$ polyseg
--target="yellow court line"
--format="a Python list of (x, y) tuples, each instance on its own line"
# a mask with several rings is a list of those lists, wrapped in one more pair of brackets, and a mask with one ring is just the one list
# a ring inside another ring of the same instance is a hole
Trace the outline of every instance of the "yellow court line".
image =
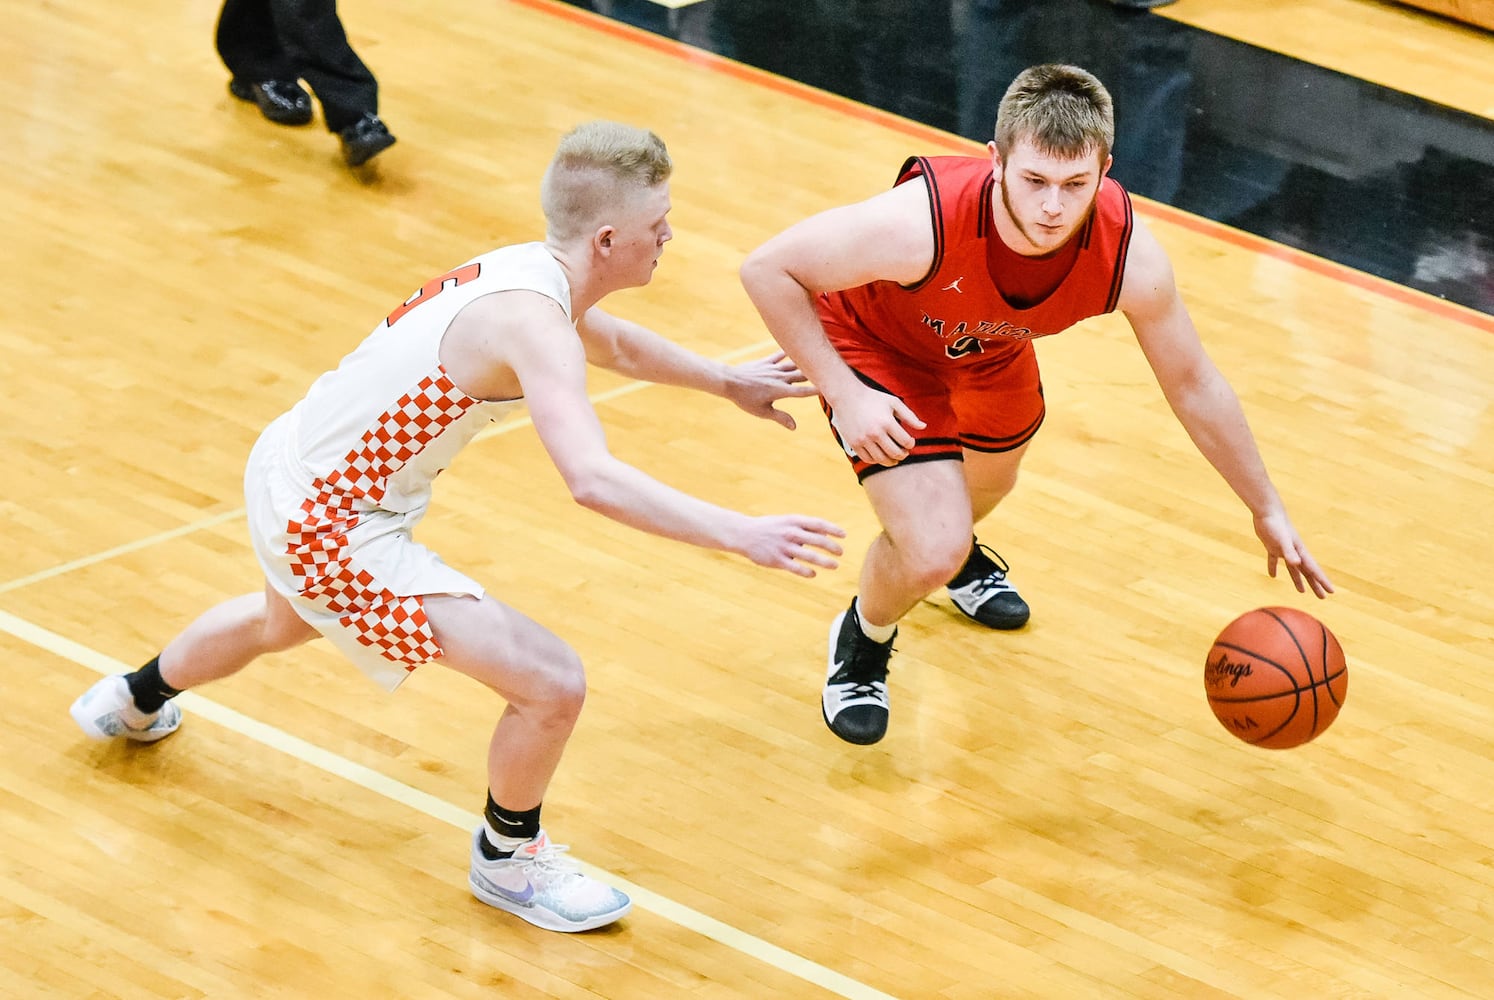
[[(293, 758), (468, 833), (483, 821), (482, 817), (355, 762), (189, 691), (175, 699), (185, 710)], [(854, 1000), (896, 1000), (891, 996), (613, 874), (577, 860), (577, 864), (590, 875), (617, 886), (630, 895), (637, 906), (682, 927), (836, 995)], [(133, 668), (74, 641), (0, 610), (0, 631), (105, 676), (125, 672)]]
[[(245, 515), (246, 509), (241, 506), (218, 514), (39, 571), (23, 577), (0, 583), (0, 594), (18, 589), (147, 548), (157, 544), (223, 524)], [(594, 407), (658, 384), (641, 380), (632, 382), (588, 397)], [(715, 359), (723, 364), (732, 364), (746, 357), (759, 355), (766, 351), (777, 351), (777, 345), (771, 341), (761, 341), (729, 352)], [(526, 416), (506, 420), (479, 433), (473, 440), (481, 441), (530, 425), (531, 420)]]
[(0, 584), (0, 593), (11, 591), (124, 555), (150, 547), (156, 544), (222, 524), (244, 515), (246, 509), (239, 507), (234, 509), (160, 533), (153, 535), (18, 578)]
[[(467, 832), (483, 822), (482, 817), (288, 733), (189, 691), (175, 699), (188, 711), (290, 757)], [(838, 996), (859, 1000), (896, 1000), (893, 997), (629, 881), (578, 860), (583, 871), (627, 891), (639, 908)], [(72, 640), (0, 610), (0, 630), (20, 640), (103, 675), (128, 672), (131, 667)], [(53, 577), (243, 516), (243, 507), (1, 584), (0, 593)], [(637, 380), (591, 397), (594, 406), (656, 384)], [(772, 348), (769, 343), (757, 343), (718, 358), (725, 363)], [(525, 417), (482, 432), (477, 439), (502, 434), (529, 423)]]

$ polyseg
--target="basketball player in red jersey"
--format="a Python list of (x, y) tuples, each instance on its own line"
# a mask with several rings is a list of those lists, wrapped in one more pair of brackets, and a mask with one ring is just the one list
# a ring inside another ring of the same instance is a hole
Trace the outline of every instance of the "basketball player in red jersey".
[(742, 266), (741, 280), (772, 334), (819, 390), (831, 426), (854, 466), (883, 528), (865, 556), (858, 595), (832, 625), (822, 711), (831, 730), (848, 743), (872, 744), (884, 737), (888, 720), (887, 667), (898, 620), (923, 598), (945, 584), (957, 608), (980, 623), (1001, 630), (1023, 627), (1030, 614), (999, 555), (973, 539), (973, 528), (1014, 486), (1020, 461), (1046, 413), (1032, 340), (1118, 308), (1125, 314), (1168, 402), (1201, 452), (1249, 508), (1273, 577), (1283, 561), (1297, 589), (1324, 597), (1334, 588), (1304, 546), (1267, 474), (1236, 395), (1206, 354), (1175, 285), (1168, 255), (1132, 212), (1128, 194), (1107, 175), (1114, 135), (1112, 99), (1098, 79), (1078, 67), (1045, 64), (1020, 73), (1001, 101), (989, 157), (914, 158), (905, 163), (893, 188), (863, 202), (826, 211), (789, 228), (754, 251)]

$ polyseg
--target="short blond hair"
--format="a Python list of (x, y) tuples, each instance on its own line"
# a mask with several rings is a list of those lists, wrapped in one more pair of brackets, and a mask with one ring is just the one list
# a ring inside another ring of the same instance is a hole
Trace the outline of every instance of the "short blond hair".
[(1097, 151), (1100, 162), (1104, 162), (1114, 144), (1114, 115), (1112, 98), (1104, 86), (1094, 75), (1076, 66), (1057, 64), (1047, 64), (1028, 68), (1019, 74), (1007, 90), (999, 106), (994, 137), (998, 152), (1005, 159), (1020, 140), (1029, 140), (1042, 154), (1074, 160)]
[(652, 131), (609, 121), (592, 121), (573, 128), (563, 136), (541, 182), (541, 202), (549, 239), (565, 242), (585, 235), (634, 191), (650, 189), (669, 179), (673, 164), (663, 141)]

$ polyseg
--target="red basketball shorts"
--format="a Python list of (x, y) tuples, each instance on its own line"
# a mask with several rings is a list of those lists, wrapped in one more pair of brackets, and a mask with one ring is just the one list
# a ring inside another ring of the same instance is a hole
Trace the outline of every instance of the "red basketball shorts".
[[(865, 384), (898, 397), (927, 425), (922, 430), (912, 431), (917, 442), (903, 463), (940, 460), (962, 460), (963, 449), (979, 452), (1005, 452), (1022, 446), (1034, 436), (1046, 416), (1038, 363), (1031, 341), (1022, 341), (1005, 351), (970, 355), (959, 359), (920, 359), (896, 350), (861, 331), (821, 312), (820, 317), (834, 348)], [(848, 453), (859, 481), (887, 467), (870, 463)], [(834, 426), (832, 409), (822, 397), (821, 402), (838, 442), (845, 448)]]

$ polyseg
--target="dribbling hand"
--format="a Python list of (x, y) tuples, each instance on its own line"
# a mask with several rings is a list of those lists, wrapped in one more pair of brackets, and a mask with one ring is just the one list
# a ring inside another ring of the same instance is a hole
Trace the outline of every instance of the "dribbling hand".
[(1334, 592), (1332, 583), (1313, 558), (1284, 512), (1253, 519), (1256, 534), (1266, 548), (1268, 559), (1268, 573), (1272, 578), (1276, 578), (1279, 564), (1284, 562), (1297, 592), (1305, 592), (1308, 586), (1319, 600)]

